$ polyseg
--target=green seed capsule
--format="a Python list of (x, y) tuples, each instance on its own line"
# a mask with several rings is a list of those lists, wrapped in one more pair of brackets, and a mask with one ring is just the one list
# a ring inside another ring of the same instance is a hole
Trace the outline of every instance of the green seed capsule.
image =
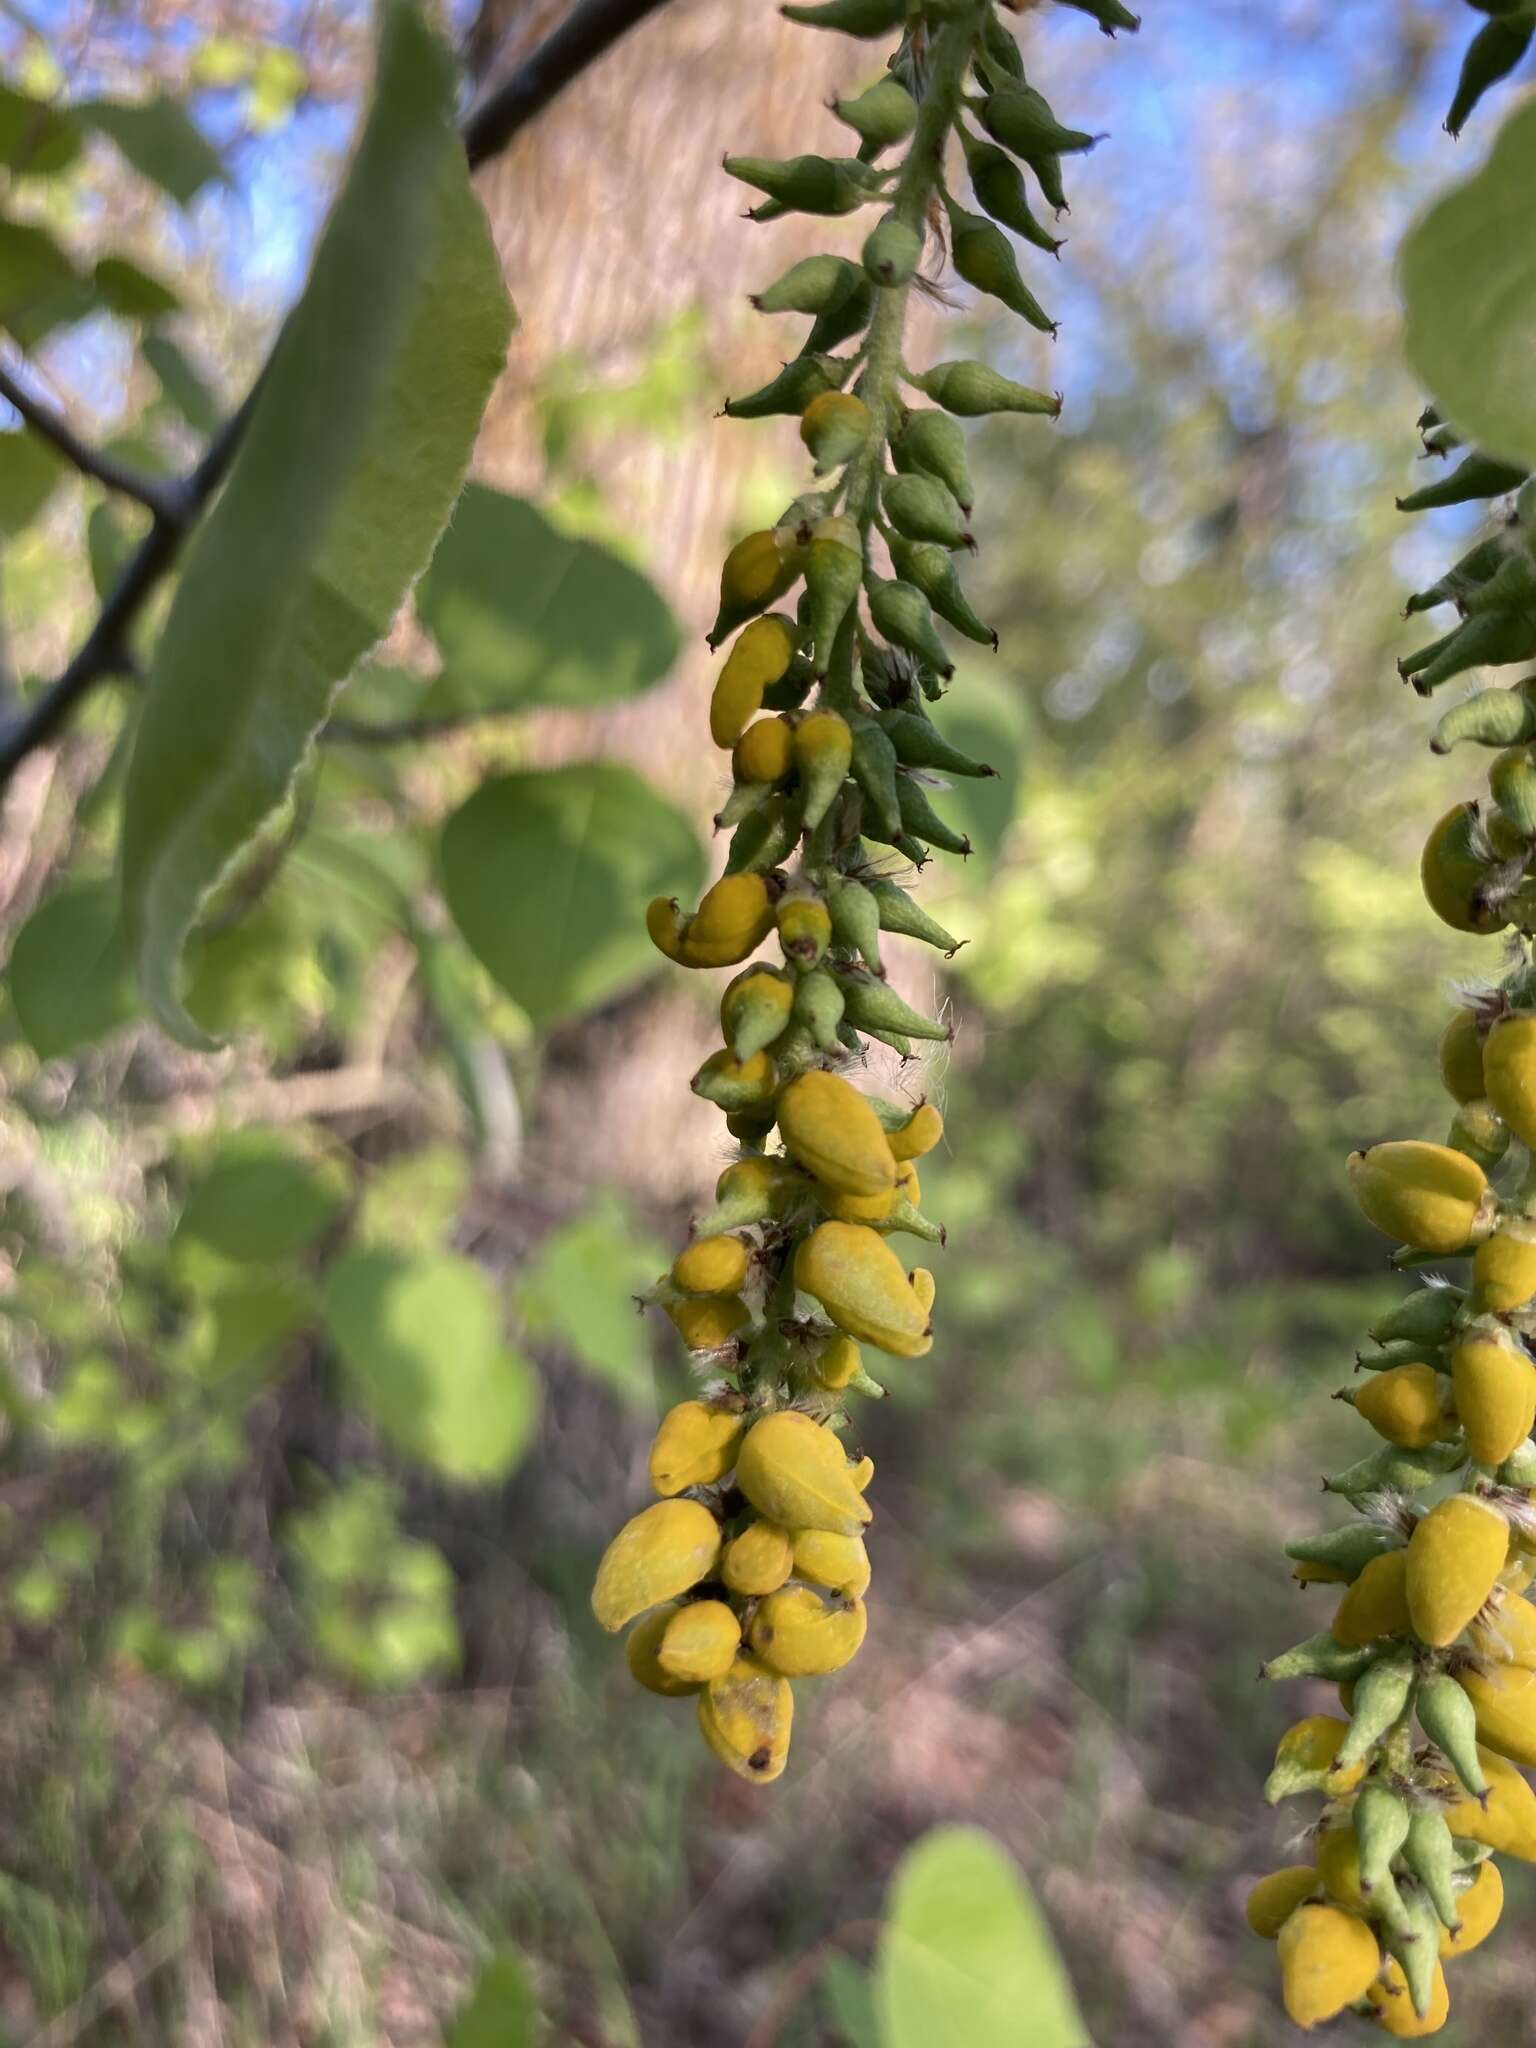
[(724, 414), (734, 419), (753, 419), (785, 414), (802, 414), (819, 397), (839, 390), (852, 369), (852, 360), (824, 355), (800, 356), (786, 364), (769, 383), (742, 398), (727, 400), (723, 408)]
[(1061, 0), (1063, 4), (1085, 13), (1095, 20), (1104, 34), (1113, 37), (1119, 28), (1135, 33), (1141, 27), (1141, 19), (1122, 4), (1122, 0)]
[(974, 545), (964, 514), (950, 491), (934, 477), (915, 474), (885, 476), (882, 485), (882, 503), (887, 517), (900, 533), (911, 540), (932, 542), (950, 548)]
[(871, 576), (866, 584), (870, 616), (877, 630), (894, 644), (907, 650), (946, 678), (953, 673), (953, 666), (935, 628), (931, 609), (925, 596), (914, 586), (898, 580), (886, 580)]
[(1285, 1545), (1285, 1555), (1299, 1562), (1309, 1562), (1339, 1570), (1347, 1580), (1353, 1580), (1372, 1559), (1402, 1546), (1402, 1537), (1376, 1523), (1357, 1522), (1315, 1537), (1295, 1539)]
[[(830, 159), (810, 154), (786, 160), (731, 156), (724, 159), (726, 173), (766, 193), (778, 209), (828, 216), (838, 216), (854, 210), (872, 195), (875, 173), (856, 158)], [(753, 218), (765, 217), (758, 209)]]
[(925, 473), (944, 483), (966, 514), (971, 511), (975, 498), (968, 467), (965, 434), (950, 415), (943, 412), (924, 408), (908, 412), (901, 431), (891, 445), (891, 456), (898, 473)]
[(777, 793), (770, 797), (738, 827), (732, 839), (725, 865), (726, 874), (765, 873), (779, 865), (796, 846), (801, 828), (801, 815), (797, 804), (787, 794)]
[(952, 1035), (950, 1027), (926, 1016), (909, 1004), (886, 982), (872, 975), (845, 970), (837, 976), (844, 1000), (844, 1013), (856, 1029), (867, 1031), (894, 1031), (907, 1036), (938, 1042), (948, 1042)]
[(1421, 1678), (1415, 1697), (1415, 1711), (1425, 1735), (1443, 1752), (1470, 1797), (1481, 1798), (1489, 1787), (1478, 1755), (1476, 1713), (1471, 1699), (1457, 1681), (1445, 1672), (1428, 1672)]
[(897, 780), (898, 802), (905, 834), (967, 859), (973, 850), (968, 836), (957, 832), (940, 818), (933, 809), (921, 785), (904, 773)]
[(1536, 757), (1529, 748), (1517, 747), (1500, 754), (1490, 769), (1488, 780), (1491, 792), (1500, 808), (1524, 838), (1536, 837)]
[(1069, 210), (1061, 170), (1061, 157), (1055, 154), (1043, 153), (1028, 159), (1046, 201), (1058, 215)]
[(813, 533), (806, 556), (805, 579), (809, 601), (809, 625), (815, 666), (819, 674), (826, 675), (831, 662), (834, 642), (858, 595), (863, 577), (863, 558), (856, 529), (850, 521), (830, 519), (820, 523)]
[(858, 954), (875, 974), (881, 974), (879, 907), (871, 891), (855, 880), (845, 879), (832, 885), (827, 898), (835, 942), (846, 951)]
[(1453, 137), (1459, 135), (1466, 121), (1485, 92), (1504, 78), (1521, 62), (1536, 30), (1536, 19), (1518, 17), (1490, 20), (1473, 39), (1466, 51), (1453, 100), (1443, 125)]
[(838, 1027), (843, 1019), (845, 1004), (844, 992), (838, 981), (826, 968), (816, 967), (800, 977), (794, 995), (794, 1014), (796, 1021), (802, 1024), (822, 1051), (835, 1053), (839, 1048)]
[(920, 232), (892, 213), (887, 213), (871, 232), (863, 245), (862, 260), (866, 274), (874, 284), (883, 288), (899, 287), (908, 283), (916, 271), (922, 255), (923, 239)]
[(1022, 81), (1024, 77), (1023, 59), (1017, 41), (990, 7), (984, 15), (981, 30), (981, 47), (988, 61), (999, 68), (1007, 77)]
[[(1406, 1651), (1380, 1657), (1356, 1680), (1351, 1711), (1351, 1729), (1339, 1749), (1337, 1763), (1344, 1767), (1361, 1761), (1406, 1710), (1414, 1690), (1416, 1668), (1413, 1655)], [(1362, 1879), (1365, 1875), (1366, 1844), (1362, 1838)], [(1401, 1839), (1382, 1861), (1382, 1870)]]
[(1452, 1879), (1457, 1866), (1453, 1839), (1442, 1814), (1436, 1809), (1421, 1806), (1413, 1809), (1408, 1830), (1402, 1848), (1403, 1859), (1409, 1871), (1418, 1879), (1443, 1925), (1453, 1931), (1461, 1926)]
[(1002, 146), (1034, 165), (1034, 158), (1084, 152), (1092, 149), (1100, 138), (1085, 131), (1068, 128), (1059, 123), (1043, 95), (1021, 82), (1010, 82), (988, 96), (980, 110), (982, 123)]
[(1396, 1338), (1383, 1343), (1377, 1352), (1357, 1354), (1357, 1364), (1364, 1370), (1382, 1372), (1417, 1364), (1427, 1364), (1439, 1370), (1448, 1370), (1445, 1341)]
[(1388, 1923), (1387, 1946), (1398, 1963), (1416, 2016), (1422, 2020), (1430, 2016), (1438, 1988), (1443, 2017), (1447, 2006), (1439, 1955), (1439, 1919), (1425, 1893), (1415, 1892), (1406, 1897), (1402, 1924)]
[(890, 33), (902, 23), (908, 11), (908, 0), (824, 0), (818, 5), (787, 4), (780, 9), (786, 19), (803, 25), (833, 30), (859, 38), (873, 39)]
[(861, 333), (869, 323), (874, 305), (874, 290), (866, 278), (858, 272), (855, 284), (845, 297), (818, 315), (803, 345), (802, 353), (830, 351), (851, 336)]
[(1022, 174), (1011, 157), (1001, 148), (962, 129), (962, 138), (974, 197), (983, 210), (1000, 224), (1047, 253), (1055, 255), (1063, 245), (1037, 218), (1030, 207)]
[(1490, 1172), (1504, 1157), (1511, 1141), (1511, 1132), (1486, 1101), (1466, 1102), (1459, 1106), (1448, 1130), (1446, 1141), (1448, 1147), (1459, 1151)]
[(1430, 485), (1395, 501), (1398, 511), (1413, 513), (1501, 496), (1519, 486), (1529, 473), (1524, 467), (1501, 461), (1475, 450), (1466, 456), (1453, 472)]
[(760, 294), (754, 295), (750, 302), (756, 310), (771, 314), (790, 312), (818, 315), (839, 304), (858, 286), (864, 282), (856, 266), (847, 259), (828, 254), (803, 258)]
[[(891, 740), (877, 725), (867, 721), (854, 725), (850, 771), (862, 795), (868, 835), (892, 844), (902, 830), (897, 785), (897, 758)], [(872, 885), (877, 895), (879, 885)]]
[(1458, 627), (1398, 662), (1398, 671), (1403, 680), (1411, 682), (1418, 695), (1427, 695), (1442, 684), (1480, 665), (1504, 665), (1536, 657), (1536, 610), (1524, 605), (1466, 617)]
[(1536, 739), (1536, 677), (1525, 678), (1511, 687), (1482, 691), (1456, 705), (1441, 718), (1431, 740), (1432, 752), (1444, 754), (1461, 741), (1470, 740), (1482, 745), (1509, 747)]
[(1345, 1646), (1338, 1643), (1329, 1631), (1321, 1631), (1261, 1666), (1261, 1677), (1275, 1681), (1314, 1676), (1337, 1684), (1357, 1680), (1375, 1660), (1376, 1651), (1370, 1646)]
[(923, 910), (907, 892), (894, 883), (875, 879), (867, 885), (877, 904), (881, 929), (894, 935), (910, 937), (931, 945), (952, 957), (962, 943)]
[(952, 260), (957, 274), (975, 288), (995, 298), (1037, 330), (1054, 336), (1057, 326), (1024, 284), (1011, 246), (1001, 229), (982, 217), (951, 205), (949, 209)]
[(1449, 1285), (1416, 1289), (1369, 1327), (1368, 1335), (1383, 1344), (1400, 1339), (1411, 1339), (1429, 1345), (1442, 1343), (1450, 1334), (1465, 1295), (1463, 1290)]
[(957, 567), (948, 549), (931, 542), (911, 542), (896, 536), (890, 545), (891, 560), (900, 578), (923, 592), (936, 614), (971, 640), (997, 648), (997, 635), (971, 609), (959, 580)]
[(879, 713), (878, 722), (891, 738), (903, 766), (932, 769), (944, 773), (974, 778), (994, 777), (997, 771), (947, 743), (928, 717), (919, 713), (895, 710)]
[(1010, 380), (982, 363), (965, 360), (953, 360), (939, 363), (913, 380), (918, 387), (946, 411), (962, 417), (981, 417), (1002, 411), (1058, 418), (1061, 408), (1060, 397), (1045, 394)]
[(870, 157), (906, 138), (916, 126), (919, 105), (896, 76), (888, 75), (853, 100), (834, 100), (834, 110), (838, 118), (857, 132), (862, 141), (861, 157)]
[(1405, 608), (1409, 615), (1432, 609), (1443, 603), (1462, 604), (1467, 598), (1491, 582), (1509, 555), (1509, 543), (1501, 532), (1484, 539), (1461, 557), (1432, 585), (1410, 597)]

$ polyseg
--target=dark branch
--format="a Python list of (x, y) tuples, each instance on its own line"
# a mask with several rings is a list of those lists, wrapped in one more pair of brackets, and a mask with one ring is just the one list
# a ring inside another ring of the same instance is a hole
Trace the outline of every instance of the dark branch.
[(570, 83), (626, 33), (661, 5), (664, 0), (581, 0), (566, 19), (502, 84), (492, 89), (468, 114), (460, 128), (471, 170), (475, 170), (498, 153)]
[(181, 486), (175, 481), (146, 476), (83, 442), (60, 414), (20, 385), (9, 371), (0, 366), (0, 392), (35, 434), (54, 448), (63, 458), (82, 474), (147, 507), (156, 517), (173, 520), (178, 516), (177, 501)]
[[(227, 475), (251, 416), (261, 377), (250, 394), (214, 437), (196, 468), (185, 479), (151, 487), (164, 496), (159, 504), (144, 495), (143, 480), (103, 474), (103, 462), (49, 414), (49, 427), (32, 415), (39, 408), (6, 381), (0, 388), (34, 428), (48, 437), (78, 468), (150, 505), (155, 522), (106, 598), (92, 631), (64, 671), (23, 714), (0, 729), (0, 792), (23, 758), (53, 738), (70, 719), (79, 703), (104, 679), (133, 671), (129, 636), (146, 603), (174, 565), (187, 535)], [(665, 0), (581, 0), (566, 20), (501, 84), (468, 113), (460, 129), (470, 169), (477, 169), (504, 148), (570, 83)], [(333, 738), (378, 742), (429, 736), (424, 732), (364, 729), (334, 720), (327, 732)]]

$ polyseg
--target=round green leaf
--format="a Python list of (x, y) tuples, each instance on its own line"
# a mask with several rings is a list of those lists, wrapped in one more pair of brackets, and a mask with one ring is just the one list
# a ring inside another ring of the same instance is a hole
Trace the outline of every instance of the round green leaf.
[(449, 2026), (445, 2048), (531, 2048), (538, 2037), (538, 2009), (519, 1955), (505, 1947), (495, 1952), (481, 1969), (469, 2000)]
[(305, 1248), (327, 1229), (345, 1206), (347, 1191), (338, 1167), (306, 1158), (274, 1138), (250, 1138), (234, 1141), (189, 1193), (177, 1227), (177, 1236), (206, 1244), (228, 1259), (244, 1262), (278, 1259)]
[(480, 960), (540, 1028), (606, 1001), (646, 972), (656, 959), (644, 926), (645, 905), (656, 894), (695, 898), (703, 881), (703, 853), (689, 821), (627, 768), (593, 761), (558, 770), (510, 775), (487, 783), (449, 819), (443, 831), (441, 859), (444, 894), (457, 925)]
[(531, 503), (481, 486), (467, 487), (416, 595), (418, 612), (437, 640), (445, 666), (444, 694), (463, 704), (583, 706), (627, 697), (659, 680), (677, 657), (680, 634), (665, 601), (644, 576), (597, 543), (561, 534)]
[(1403, 241), (1399, 276), (1406, 312), (1405, 345), (1409, 361), (1444, 417), (1480, 448), (1498, 457), (1536, 467), (1536, 239), (1531, 232), (1531, 202), (1536, 183), (1536, 101), (1528, 101), (1504, 123), (1486, 163), (1473, 177), (1450, 191), (1420, 218)]
[(68, 884), (46, 900), (21, 929), (15, 941), (8, 970), (10, 994), (22, 1032), (41, 1060), (58, 1057), (110, 1033), (136, 1016), (138, 1007), (120, 931), (116, 889), (102, 878)]
[(1084, 2048), (1092, 2048), (1047, 1923), (1013, 1862), (993, 1837), (978, 1829), (953, 1827), (930, 1832), (906, 1854), (895, 1875), (875, 1969), (875, 1995), (884, 2048)]
[(469, 1260), (445, 1252), (411, 1257), (387, 1250), (349, 1252), (331, 1268), (325, 1288), (324, 1315), (355, 1392), (387, 1436), (401, 1449), (455, 1480), (470, 1483), (498, 1479), (512, 1468), (530, 1441), (537, 1417), (537, 1385), (530, 1367), (503, 1342), (500, 1302), (488, 1276)]

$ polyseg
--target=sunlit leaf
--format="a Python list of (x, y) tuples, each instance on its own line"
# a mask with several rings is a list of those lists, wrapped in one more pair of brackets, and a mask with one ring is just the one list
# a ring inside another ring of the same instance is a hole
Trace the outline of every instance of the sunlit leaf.
[(145, 321), (156, 319), (177, 310), (180, 300), (169, 287), (136, 264), (122, 257), (107, 257), (96, 263), (93, 280), (97, 294), (111, 311), (126, 319)]
[(77, 158), (81, 145), (79, 125), (68, 112), (0, 83), (0, 164), (16, 175), (51, 175), (67, 168)]
[(232, 858), (281, 804), (342, 679), (387, 630), (401, 598), (427, 559), (464, 474), (484, 401), (503, 362), (509, 318), (499, 264), (454, 131), (455, 64), (405, 0), (386, 5), (376, 97), (342, 194), (321, 241), (311, 280), (279, 343), (228, 486), (193, 544), (155, 660), (126, 789), (123, 831), (124, 923), (142, 990), (166, 1027), (192, 1044), (204, 1042), (180, 997), (181, 955), (204, 898)]
[(6, 979), (21, 1030), (40, 1059), (56, 1058), (111, 1033), (136, 1015), (139, 1008), (122, 942), (116, 888), (106, 879), (70, 882), (51, 895), (29, 918), (14, 942)]
[(444, 2048), (531, 2048), (537, 2038), (538, 2012), (522, 1961), (514, 1950), (502, 1948), (482, 1966), (468, 2002), (449, 2025)]
[(1527, 101), (1506, 120), (1482, 169), (1439, 199), (1416, 223), (1403, 241), (1399, 273), (1406, 314), (1405, 348), (1412, 367), (1441, 412), (1470, 441), (1494, 456), (1536, 467), (1536, 240), (1530, 232), (1532, 191), (1536, 189), (1536, 101)]
[(611, 701), (634, 694), (664, 676), (679, 651), (678, 628), (664, 600), (645, 576), (592, 541), (566, 536), (525, 500), (475, 485), (465, 492), (417, 594), (418, 611), (438, 642), (444, 660), (446, 684), (454, 700), (477, 704), (573, 706)]
[(875, 1969), (875, 1999), (884, 2048), (1087, 2048), (1089, 2039), (1048, 1926), (1015, 1865), (994, 1838), (977, 1828), (948, 1827), (933, 1831), (907, 1853), (894, 1876)]
[(490, 1279), (474, 1262), (445, 1252), (410, 1256), (381, 1249), (349, 1252), (330, 1269), (325, 1289), (324, 1314), (356, 1395), (394, 1444), (451, 1478), (466, 1483), (491, 1481), (508, 1473), (529, 1443), (537, 1415), (537, 1384), (527, 1363), (504, 1342), (500, 1303)]
[(0, 536), (15, 536), (36, 518), (68, 471), (60, 455), (28, 429), (23, 428), (0, 435)]
[(339, 1216), (348, 1197), (345, 1179), (334, 1162), (313, 1160), (276, 1137), (258, 1135), (232, 1140), (188, 1194), (178, 1224), (178, 1235), (209, 1245), (225, 1257), (243, 1262), (275, 1259), (301, 1250), (313, 1243)]
[(78, 316), (89, 304), (89, 295), (74, 266), (47, 231), (37, 225), (0, 219), (0, 323), (26, 348), (39, 342), (52, 328)]
[(143, 340), (141, 353), (159, 381), (166, 397), (196, 431), (209, 435), (218, 424), (220, 415), (217, 400), (179, 346), (163, 334), (151, 334)]
[(704, 874), (701, 848), (688, 820), (627, 768), (597, 761), (556, 770), (508, 775), (485, 784), (445, 825), (442, 844), (443, 889), (457, 925), (484, 965), (540, 1027), (610, 999), (653, 967), (657, 959), (643, 926), (646, 903), (656, 894), (696, 897)]

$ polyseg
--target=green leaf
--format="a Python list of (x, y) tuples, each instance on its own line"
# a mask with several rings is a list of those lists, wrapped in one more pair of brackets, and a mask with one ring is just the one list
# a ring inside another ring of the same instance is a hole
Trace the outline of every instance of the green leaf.
[(822, 2000), (839, 2038), (850, 2048), (882, 2048), (875, 2012), (871, 1973), (840, 1952), (834, 1952), (827, 1956), (820, 1978)]
[(23, 347), (32, 347), (52, 330), (88, 309), (88, 295), (72, 263), (45, 229), (35, 225), (0, 219), (0, 325), (8, 329)]
[(651, 1285), (667, 1256), (660, 1246), (638, 1236), (623, 1205), (613, 1196), (600, 1197), (588, 1211), (552, 1232), (539, 1247), (520, 1278), (519, 1305), (533, 1333), (553, 1333), (569, 1347), (588, 1369), (611, 1384), (624, 1398), (639, 1406), (654, 1400), (653, 1354), (644, 1317), (636, 1312), (633, 1296)]
[(1533, 370), (1531, 337), (1536, 328), (1536, 244), (1530, 232), (1531, 193), (1536, 186), (1536, 101), (1528, 101), (1504, 122), (1487, 162), (1474, 176), (1451, 190), (1415, 223), (1404, 240), (1398, 264), (1406, 315), (1405, 347), (1410, 364), (1444, 417), (1478, 447), (1495, 456), (1536, 467), (1536, 374)]
[(165, 1027), (191, 1044), (206, 1043), (179, 997), (182, 953), (203, 899), (230, 861), (278, 807), (347, 673), (386, 632), (406, 591), (427, 560), (463, 477), (484, 403), (503, 363), (510, 319), (498, 260), (453, 127), (456, 66), (405, 0), (386, 0), (376, 96), (345, 186), (320, 243), (311, 280), (280, 341), (228, 485), (191, 549), (157, 653), (127, 783), (123, 828), (124, 922), (141, 988)]
[(220, 422), (220, 410), (215, 397), (178, 345), (164, 334), (152, 334), (143, 341), (141, 353), (159, 381), (166, 399), (178, 410), (189, 425), (202, 434), (211, 434)]
[(111, 881), (100, 879), (67, 883), (35, 910), (15, 939), (6, 977), (20, 1029), (40, 1059), (54, 1059), (117, 1030), (139, 1012), (122, 940), (116, 890)]
[(443, 1252), (412, 1257), (381, 1248), (348, 1253), (329, 1270), (324, 1297), (324, 1315), (358, 1397), (397, 1446), (454, 1480), (470, 1483), (499, 1479), (515, 1465), (530, 1441), (537, 1415), (537, 1386), (529, 1366), (503, 1342), (499, 1298), (488, 1276), (470, 1260)]
[(471, 1178), (470, 1163), (461, 1150), (451, 1144), (433, 1144), (386, 1162), (370, 1171), (359, 1206), (353, 1234), (357, 1243), (389, 1246), (404, 1250), (430, 1249), (448, 1235), (468, 1194)]
[(469, 2000), (449, 2026), (444, 2048), (531, 2048), (537, 2038), (539, 2014), (520, 1956), (508, 1947), (497, 1950), (480, 1971)]
[(110, 500), (104, 500), (93, 507), (87, 525), (87, 550), (92, 582), (99, 597), (105, 597), (114, 585), (134, 546), (134, 538), (124, 520)]
[(161, 188), (182, 207), (188, 206), (207, 184), (226, 179), (222, 159), (176, 99), (163, 94), (155, 98), (134, 103), (105, 99), (83, 102), (73, 110), (78, 118), (108, 137), (137, 172)]
[(657, 894), (695, 898), (703, 882), (703, 853), (688, 821), (630, 770), (609, 763), (591, 762), (551, 771), (514, 774), (488, 782), (447, 821), (442, 840), (443, 885), (450, 911), (473, 951), (540, 1028), (608, 1000), (647, 972), (657, 960), (644, 926), (645, 905)]
[(35, 519), (68, 471), (61, 457), (37, 436), (25, 428), (0, 435), (0, 537), (14, 537)]
[(895, 1874), (875, 1969), (875, 1998), (884, 2048), (1018, 2048), (1089, 2048), (1089, 2038), (1047, 1924), (1016, 1867), (994, 1838), (977, 1828), (940, 1828), (920, 1840), (904, 1857)]
[(226, 1258), (243, 1262), (272, 1260), (293, 1254), (312, 1244), (337, 1218), (347, 1203), (347, 1187), (339, 1166), (310, 1159), (276, 1137), (260, 1135), (230, 1141), (212, 1166), (188, 1193), (177, 1227), (177, 1236), (208, 1245)]
[(96, 264), (93, 276), (94, 287), (99, 297), (113, 313), (130, 320), (150, 321), (176, 311), (180, 304), (177, 295), (162, 282), (125, 257), (105, 257)]
[(82, 143), (79, 126), (69, 113), (0, 83), (0, 164), (16, 175), (52, 175), (66, 168), (76, 159)]
[(462, 498), (417, 595), (417, 608), (443, 654), (447, 693), (466, 704), (576, 706), (615, 701), (650, 686), (667, 672), (679, 651), (679, 630), (664, 600), (645, 576), (592, 541), (565, 536), (527, 501), (473, 485)]

